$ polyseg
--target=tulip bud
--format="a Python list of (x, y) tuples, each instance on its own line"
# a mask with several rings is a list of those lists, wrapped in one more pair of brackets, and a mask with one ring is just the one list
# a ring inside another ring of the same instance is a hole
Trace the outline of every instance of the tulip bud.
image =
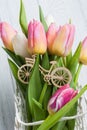
[(45, 17), (45, 21), (46, 21), (48, 28), (53, 22), (54, 24), (54, 19), (52, 15), (49, 15)]
[(7, 23), (6, 22), (2, 22), (1, 24), (0, 22), (0, 35), (3, 42), (6, 48), (12, 51), (13, 51), (13, 47), (11, 42), (12, 38), (16, 35), (17, 32)]
[[(75, 27), (74, 26), (70, 24), (67, 24), (63, 26), (58, 29), (54, 29), (52, 33), (51, 32), (53, 27), (52, 26), (54, 25), (50, 25), (50, 26), (47, 33), (47, 37), (48, 47), (48, 51), (52, 54), (54, 54), (60, 56), (66, 56), (70, 53), (72, 46), (74, 38), (75, 31)], [(49, 41), (49, 37), (53, 37), (50, 39), (53, 39)]]
[(44, 28), (41, 22), (35, 21), (35, 19), (32, 23), (32, 20), (29, 24), (28, 29), (28, 49), (30, 54), (42, 54), (46, 52), (47, 46), (46, 36), (45, 33)]
[(23, 33), (19, 34), (18, 33), (13, 37), (12, 42), (13, 48), (15, 53), (18, 55), (22, 56), (23, 57), (29, 57), (28, 48), (28, 40)]
[(52, 46), (55, 39), (57, 35), (59, 28), (57, 28), (56, 24), (52, 23), (48, 29), (46, 36), (47, 38), (47, 42), (48, 50), (51, 54), (52, 52), (52, 48), (53, 50)]
[(87, 37), (83, 40), (81, 50), (80, 57), (79, 61), (84, 64), (87, 65)]
[(69, 88), (71, 87), (67, 84), (68, 85), (61, 86), (61, 88), (60, 88), (55, 92), (51, 98), (48, 103), (48, 109), (47, 107), (49, 114), (52, 114), (58, 111), (59, 110), (67, 103), (71, 100), (77, 95), (78, 91), (73, 89), (74, 88)]

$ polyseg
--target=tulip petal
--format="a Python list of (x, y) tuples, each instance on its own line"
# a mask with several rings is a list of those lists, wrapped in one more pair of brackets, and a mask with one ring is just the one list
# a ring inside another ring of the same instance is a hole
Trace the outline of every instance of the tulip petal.
[(17, 34), (13, 37), (12, 42), (12, 43), (14, 50), (14, 52), (18, 55), (19, 55), (23, 57), (29, 57), (28, 48), (28, 41), (24, 34)]
[(6, 48), (12, 51), (13, 51), (13, 47), (11, 42), (12, 38), (16, 35), (17, 32), (7, 23), (6, 22), (2, 22), (1, 24), (0, 22), (0, 34), (4, 44)]
[(32, 23), (31, 21), (28, 27), (28, 49), (30, 54), (41, 54), (45, 53), (47, 48), (47, 44), (46, 37), (43, 25), (41, 25), (43, 24), (35, 20), (34, 19)]
[(84, 64), (85, 65), (87, 65), (87, 38), (86, 36), (82, 43), (81, 53), (80, 54), (80, 59), (79, 57), (80, 62)]
[[(68, 84), (61, 87), (61, 88), (56, 91), (50, 100), (49, 103), (52, 109), (56, 107), (56, 103), (55, 103), (57, 99), (57, 98), (62, 92), (63, 91), (67, 89), (68, 87), (69, 89), (69, 85)], [(60, 104), (59, 100), (58, 103)], [(61, 100), (60, 99), (60, 101), (61, 101)], [(56, 110), (55, 109), (55, 111), (56, 111)]]
[(47, 35), (48, 50), (51, 54), (54, 54), (60, 56), (67, 56), (70, 52), (73, 42), (74, 38), (75, 28), (73, 25), (69, 24), (65, 24), (64, 26), (58, 28), (54, 25), (56, 24), (51, 24), (48, 30)]
[(59, 55), (59, 56), (64, 55), (65, 49), (66, 44), (68, 39), (69, 33), (69, 29), (67, 25), (65, 25), (62, 27), (61, 28), (58, 33), (57, 36), (54, 41), (53, 48), (53, 53)]
[(71, 50), (73, 44), (75, 33), (75, 26), (70, 24), (66, 25), (68, 26), (70, 30), (68, 39), (65, 47), (65, 51), (64, 54), (65, 56), (68, 55)]
[(47, 46), (46, 37), (44, 29), (41, 23), (38, 23), (35, 28), (34, 35), (34, 45), (35, 43), (34, 47), (35, 45), (34, 52), (42, 53), (46, 52)]
[(60, 88), (55, 92), (51, 98), (48, 103), (48, 108), (47, 108), (49, 113), (52, 114), (57, 111), (61, 108), (67, 103), (74, 97), (77, 95), (78, 91), (73, 89), (74, 88), (70, 88), (69, 84), (65, 85), (60, 87), (62, 88)]
[(58, 32), (60, 28), (61, 27), (57, 28), (56, 24), (52, 23), (49, 27), (49, 28), (46, 34), (47, 40), (48, 51), (51, 53), (52, 53), (52, 46), (54, 43), (54, 41)]
[(1, 38), (1, 33), (2, 27), (2, 23), (0, 23), (0, 36)]
[(33, 32), (34, 34), (33, 30), (34, 31), (32, 20), (29, 24), (28, 29), (28, 48), (30, 55), (32, 52), (32, 50), (34, 46), (33, 43), (34, 43), (33, 34), (34, 36)]

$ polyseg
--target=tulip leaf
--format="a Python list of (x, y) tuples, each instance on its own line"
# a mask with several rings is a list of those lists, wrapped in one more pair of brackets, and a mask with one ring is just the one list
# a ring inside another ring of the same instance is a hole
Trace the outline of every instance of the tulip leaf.
[(87, 85), (85, 85), (77, 95), (69, 102), (57, 112), (55, 114), (51, 115), (49, 115), (46, 119), (37, 130), (48, 130), (56, 124), (61, 118), (67, 114), (68, 111), (69, 113), (69, 109), (70, 111), (73, 106), (81, 96), (87, 89)]
[(26, 89), (26, 85), (23, 84), (19, 81), (17, 73), (18, 73), (18, 68), (15, 63), (14, 63), (9, 59), (8, 58), (8, 62), (11, 69), (13, 75), (17, 83), (20, 88), (20, 89), (25, 97), (24, 92)]
[[(44, 91), (44, 89), (46, 89), (45, 92), (43, 96), (45, 97), (43, 98), (43, 107), (44, 107), (44, 109), (47, 109), (47, 104), (48, 104), (49, 99), (51, 97), (52, 91), (53, 90), (53, 87), (49, 86), (43, 81), (43, 83), (44, 84), (43, 87), (45, 86), (45, 88), (44, 87), (42, 91)], [(45, 68), (46, 70), (49, 70), (50, 67), (50, 63), (49, 63), (49, 57), (48, 57), (48, 53), (47, 52), (42, 56), (42, 61), (41, 62), (43, 63), (41, 64), (43, 68)], [(40, 96), (40, 99), (42, 95)], [(41, 93), (41, 94), (43, 94)], [(40, 100), (41, 100), (41, 99)]]
[(66, 57), (66, 67), (69, 65), (70, 61), (72, 58), (72, 52), (69, 52), (71, 53), (67, 56)]
[(34, 99), (31, 100), (33, 100), (33, 104), (34, 108), (33, 106), (34, 110), (34, 120), (36, 121), (40, 120), (45, 119), (45, 111), (42, 107), (42, 106), (39, 102)]
[[(73, 120), (69, 120), (66, 122), (68, 130), (74, 130), (75, 124), (75, 119), (71, 119)], [(73, 116), (77, 114), (77, 102), (70, 111), (68, 115), (71, 116)]]
[(24, 58), (20, 56), (15, 54), (15, 53), (11, 51), (6, 48), (3, 48), (5, 51), (12, 59), (18, 66), (23, 66), (21, 65), (25, 64), (25, 59)]
[[(68, 130), (74, 130), (75, 124), (75, 119), (71, 119), (73, 120), (67, 120), (56, 123), (56, 125), (50, 130), (65, 130), (66, 127)], [(75, 103), (75, 104), (71, 109), (65, 116), (73, 116), (77, 114), (77, 103)]]
[(44, 109), (47, 109), (47, 105), (50, 98), (52, 94), (53, 87), (51, 86), (47, 86), (47, 89), (45, 94), (44, 97), (43, 103)]
[(63, 67), (64, 66), (63, 59), (64, 58), (60, 57), (57, 64), (59, 67)]
[(20, 13), (19, 20), (21, 28), (23, 32), (27, 37), (28, 34), (28, 25), (25, 11), (24, 5), (22, 0), (20, 0)]
[(45, 95), (46, 91), (48, 86), (47, 83), (45, 83), (42, 90), (39, 100), (39, 104), (40, 102), (42, 105)]
[(43, 68), (48, 69), (49, 69), (50, 66), (49, 59), (47, 51), (42, 57), (42, 63), (41, 64)]
[[(46, 113), (47, 112), (43, 109), (41, 104), (34, 99), (32, 99), (33, 101), (33, 107), (34, 117), (34, 121), (37, 121), (45, 119)], [(38, 130), (36, 129), (40, 126), (33, 126), (33, 130)]]
[(12, 71), (13, 75), (15, 78), (16, 79), (18, 79), (17, 73), (18, 71), (18, 67), (9, 59), (8, 58), (8, 62)]
[(39, 68), (39, 56), (38, 54), (33, 68), (31, 74), (28, 87), (28, 101), (31, 112), (32, 116), (33, 114), (33, 109), (34, 111), (33, 106), (33, 100), (31, 99), (34, 99), (38, 101), (42, 90), (42, 86), (40, 77)]
[(40, 20), (42, 23), (46, 32), (47, 32), (48, 28), (47, 24), (45, 20), (43, 12), (41, 6), (39, 4), (39, 12)]
[(53, 130), (65, 130), (66, 126), (65, 127), (66, 121), (60, 121), (62, 122), (57, 122), (56, 125), (55, 125), (50, 129)]
[(81, 48), (81, 43), (80, 43), (77, 48), (76, 51), (70, 61), (68, 67), (72, 74), (73, 77), (76, 71), (77, 66), (79, 61), (79, 59)]
[(66, 128), (65, 126), (63, 130), (68, 130), (67, 126)]
[(74, 77), (74, 81), (75, 85), (77, 84), (80, 72), (82, 67), (82, 63), (79, 63), (77, 70)]

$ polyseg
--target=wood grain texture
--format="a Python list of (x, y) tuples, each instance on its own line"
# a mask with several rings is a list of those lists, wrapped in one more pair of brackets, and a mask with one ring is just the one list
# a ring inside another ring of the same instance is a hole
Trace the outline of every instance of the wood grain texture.
[[(40, 3), (44, 11), (45, 16), (46, 15), (51, 14), (55, 17), (54, 18), (58, 25), (61, 24), (68, 22), (69, 18), (71, 18), (73, 23), (76, 25), (76, 34), (73, 51), (74, 51), (79, 41), (83, 39), (87, 34), (87, 0), (49, 0), (51, 1), (44, 0), (40, 0)], [(3, 45), (0, 39), (0, 130), (13, 130), (14, 128), (14, 118), (15, 116), (14, 101), (13, 95), (14, 91), (14, 87), (15, 85), (11, 77), (11, 74), (7, 60), (7, 54), (3, 51), (2, 46)], [(0, 0), (0, 21), (6, 21), (10, 23), (13, 27), (19, 31), (20, 31), (19, 22), (18, 24), (19, 10), (19, 0)], [(24, 2), (26, 9), (28, 21), (29, 21), (34, 18), (37, 19), (39, 19), (38, 14), (38, 6), (37, 1), (33, 0), (24, 0)], [(79, 79), (80, 83), (81, 84), (83, 85), (87, 83), (87, 68), (85, 67), (84, 66), (81, 72), (81, 75)]]

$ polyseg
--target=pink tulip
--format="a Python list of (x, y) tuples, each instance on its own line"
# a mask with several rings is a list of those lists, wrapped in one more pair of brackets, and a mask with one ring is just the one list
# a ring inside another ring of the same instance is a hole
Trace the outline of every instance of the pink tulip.
[(6, 22), (2, 22), (1, 24), (0, 22), (0, 35), (3, 42), (6, 48), (12, 51), (13, 51), (13, 47), (11, 42), (12, 38), (16, 35), (17, 32), (7, 23)]
[(77, 95), (78, 91), (73, 89), (74, 88), (69, 88), (71, 87), (67, 84), (68, 85), (61, 86), (61, 88), (60, 88), (55, 92), (51, 98), (48, 103), (48, 110), (49, 114), (52, 114), (56, 112), (60, 109), (67, 103), (71, 100)]
[(74, 38), (75, 30), (75, 29), (74, 25), (70, 24), (67, 24), (63, 26), (58, 28), (53, 24), (51, 24), (48, 30), (47, 35), (48, 50), (51, 54), (54, 54), (60, 56), (66, 56), (70, 53), (72, 46)]
[(47, 48), (47, 44), (46, 37), (43, 25), (41, 25), (43, 24), (39, 22), (34, 20), (35, 21), (31, 21), (29, 24), (28, 29), (28, 49), (30, 54), (41, 54), (45, 53)]
[(86, 65), (87, 65), (87, 38), (86, 36), (82, 43), (82, 46), (80, 55), (80, 59), (79, 59), (81, 63), (82, 63)]
[(57, 28), (56, 24), (52, 23), (49, 27), (46, 35), (47, 39), (47, 42), (48, 50), (51, 54), (53, 50), (51, 49), (53, 49), (52, 46), (57, 35), (57, 33), (59, 29), (60, 28)]

